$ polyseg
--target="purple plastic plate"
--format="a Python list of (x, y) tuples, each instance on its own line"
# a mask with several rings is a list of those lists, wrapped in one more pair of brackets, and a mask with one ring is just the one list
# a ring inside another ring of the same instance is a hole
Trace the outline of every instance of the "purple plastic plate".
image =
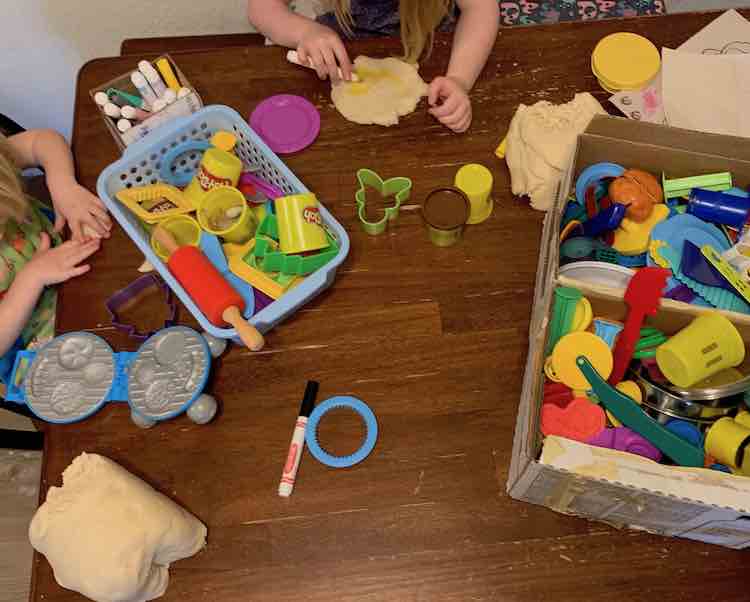
[(320, 114), (311, 102), (300, 96), (284, 94), (270, 97), (261, 102), (255, 109), (251, 115), (249, 123), (253, 130), (263, 139), (272, 151), (281, 154), (285, 154), (297, 152), (309, 146), (318, 136), (320, 129)]

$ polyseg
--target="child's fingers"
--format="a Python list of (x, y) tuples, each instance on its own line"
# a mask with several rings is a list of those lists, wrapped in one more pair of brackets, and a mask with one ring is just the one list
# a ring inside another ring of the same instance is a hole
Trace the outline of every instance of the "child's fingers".
[(49, 249), (51, 245), (51, 241), (49, 235), (45, 232), (40, 233), (40, 240), (39, 245), (36, 251), (37, 254), (45, 252)]
[(103, 206), (95, 205), (89, 208), (89, 213), (91, 213), (102, 225), (108, 229), (111, 228), (111, 219), (109, 214)]
[(70, 220), (69, 225), (72, 235), (72, 239), (76, 241), (82, 241), (86, 239), (83, 233), (82, 224), (80, 220)]
[(469, 111), (468, 107), (464, 106), (460, 108), (452, 114), (442, 119), (440, 121), (449, 127), (454, 128), (464, 121), (468, 115)]
[(429, 87), (428, 94), (428, 101), (429, 105), (434, 106), (437, 102), (443, 89), (443, 86), (445, 82), (444, 78), (437, 78), (432, 81)]
[(82, 264), (84, 265), (77, 266), (64, 272), (64, 280), (69, 280), (75, 277), (80, 276), (90, 271), (90, 264)]
[(322, 51), (324, 61), (328, 76), (331, 80), (335, 82), (339, 80), (338, 71), (339, 68), (336, 59), (336, 57), (331, 47), (325, 47)]
[(317, 73), (318, 77), (322, 80), (326, 79), (327, 75), (327, 68), (325, 64), (325, 60), (320, 50), (317, 50), (313, 53), (311, 53), (310, 58), (311, 63)]
[(352, 69), (352, 65), (345, 47), (343, 43), (339, 38), (333, 43), (332, 48), (341, 70), (344, 79), (348, 81), (351, 80)]
[(83, 226), (88, 226), (97, 236), (102, 237), (108, 234), (108, 230), (104, 227), (102, 225), (94, 215), (89, 214), (81, 220)]
[(453, 114), (459, 107), (461, 100), (457, 95), (452, 95), (447, 97), (441, 105), (430, 109), (430, 113), (435, 117), (440, 120), (447, 118)]
[(89, 257), (98, 250), (100, 244), (98, 239), (94, 239), (84, 243), (75, 243), (71, 248), (66, 250), (65, 261), (67, 266), (75, 266)]
[(54, 230), (57, 232), (61, 232), (66, 224), (66, 219), (60, 211), (56, 211), (55, 215)]

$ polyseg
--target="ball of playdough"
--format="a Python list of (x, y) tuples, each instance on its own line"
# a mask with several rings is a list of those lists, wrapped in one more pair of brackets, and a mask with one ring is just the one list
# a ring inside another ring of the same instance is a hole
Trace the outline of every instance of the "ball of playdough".
[(45, 503), (38, 510), (31, 523), (29, 535), (33, 547), (45, 556), (53, 568), (55, 579), (62, 587), (76, 591), (97, 602), (139, 602), (163, 596), (169, 581), (168, 567), (171, 563), (194, 555), (205, 546), (207, 529), (197, 518), (111, 460), (100, 455), (83, 453), (63, 472), (63, 487), (50, 487)]
[(131, 410), (131, 419), (136, 426), (143, 429), (149, 429), (156, 425), (156, 421), (155, 421), (143, 416), (137, 412)]
[(226, 349), (227, 345), (227, 340), (213, 336), (207, 332), (203, 332), (202, 335), (206, 341), (208, 345), (211, 354), (213, 358), (217, 358), (223, 354)]
[(609, 197), (612, 202), (627, 206), (626, 217), (637, 223), (643, 223), (650, 217), (654, 204), (663, 203), (663, 191), (656, 177), (649, 173), (638, 169), (629, 169), (611, 183), (609, 189)]
[(187, 414), (190, 419), (197, 424), (207, 424), (213, 419), (217, 411), (217, 403), (214, 397), (207, 394), (201, 394), (187, 411)]

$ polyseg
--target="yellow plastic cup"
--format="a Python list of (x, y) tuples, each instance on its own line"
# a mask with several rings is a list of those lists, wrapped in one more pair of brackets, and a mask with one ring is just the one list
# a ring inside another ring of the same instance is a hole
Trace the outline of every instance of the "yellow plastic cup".
[(454, 181), (456, 187), (466, 194), (470, 203), (470, 214), (466, 223), (470, 225), (481, 223), (487, 219), (491, 214), (494, 204), (491, 194), (493, 185), (493, 177), (490, 171), (485, 166), (478, 164), (467, 164), (460, 168), (456, 174)]
[(316, 195), (310, 193), (278, 197), (274, 203), (277, 219), (280, 248), (284, 254), (297, 254), (327, 248), (329, 244), (323, 224)]
[(656, 349), (656, 362), (666, 378), (679, 387), (688, 388), (705, 379), (725, 369), (737, 366), (745, 359), (745, 344), (736, 327), (724, 316), (715, 311), (696, 317), (693, 322)]
[(195, 207), (200, 207), (205, 196), (212, 189), (221, 186), (236, 187), (242, 170), (242, 161), (232, 153), (216, 148), (209, 148), (204, 153), (200, 164), (192, 180), (183, 193), (190, 199)]
[[(168, 231), (173, 237), (179, 246), (199, 246), (201, 237), (201, 227), (195, 219), (188, 215), (183, 214), (169, 217), (160, 222), (160, 226)], [(158, 257), (164, 261), (169, 260), (169, 254), (152, 235), (151, 240), (151, 245)]]
[(734, 469), (739, 468), (743, 462), (743, 453), (747, 442), (750, 438), (750, 429), (737, 422), (730, 417), (725, 417), (716, 421), (707, 432), (705, 443), (705, 452), (719, 462)]
[[(197, 213), (198, 221), (202, 229), (224, 239), (227, 243), (243, 244), (253, 237), (258, 226), (255, 215), (248, 206), (243, 194), (235, 188), (224, 186), (213, 189), (205, 195)], [(238, 211), (239, 215), (232, 215)], [(226, 222), (226, 226), (221, 222)]]

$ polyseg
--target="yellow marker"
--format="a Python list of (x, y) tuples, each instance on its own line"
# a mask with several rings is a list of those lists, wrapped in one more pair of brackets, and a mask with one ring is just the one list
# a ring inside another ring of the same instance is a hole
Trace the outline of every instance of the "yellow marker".
[(181, 87), (169, 62), (166, 58), (158, 59), (155, 64), (161, 75), (168, 87), (176, 93), (180, 90)]
[(504, 159), (505, 157), (507, 145), (507, 137), (502, 140), (502, 141), (495, 151), (496, 156), (501, 159)]
[(701, 253), (721, 274), (740, 295), (750, 304), (750, 285), (744, 281), (732, 267), (712, 246), (707, 244), (701, 247)]

